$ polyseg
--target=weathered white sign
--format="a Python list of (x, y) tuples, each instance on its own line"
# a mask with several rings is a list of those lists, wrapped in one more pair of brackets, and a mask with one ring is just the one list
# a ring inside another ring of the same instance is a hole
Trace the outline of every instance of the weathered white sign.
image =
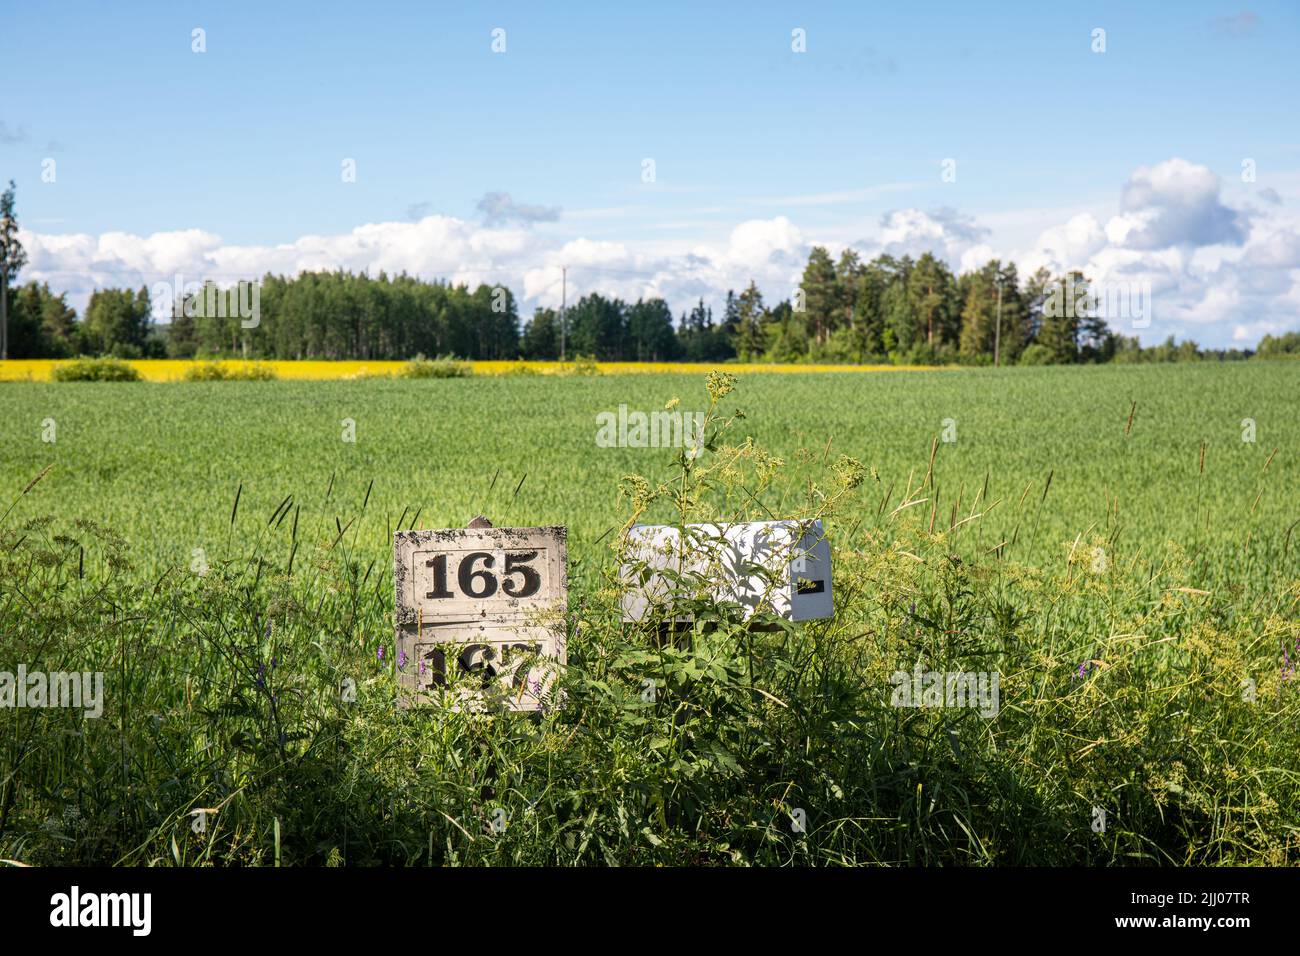
[(477, 709), (540, 710), (551, 697), (557, 668), (566, 662), (567, 562), (565, 527), (537, 528), (475, 528), (395, 532), (394, 541), (395, 608), (399, 706), (409, 707), (422, 702)]
[(685, 614), (672, 615), (671, 602), (687, 588), (706, 593), (713, 601), (737, 604), (746, 620), (759, 610), (794, 621), (831, 617), (833, 613), (830, 548), (819, 520), (805, 522), (779, 521), (686, 525), (685, 536), (674, 526), (636, 525), (629, 530), (626, 560), (620, 572), (625, 586), (622, 605), (624, 621), (643, 621), (656, 606), (677, 620), (689, 619)]

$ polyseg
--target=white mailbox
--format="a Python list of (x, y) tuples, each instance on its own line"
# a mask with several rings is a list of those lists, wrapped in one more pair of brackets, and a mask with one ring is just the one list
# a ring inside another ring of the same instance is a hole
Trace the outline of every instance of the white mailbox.
[[(642, 621), (656, 605), (670, 614), (673, 595), (692, 589), (703, 590), (716, 601), (738, 604), (746, 620), (760, 609), (792, 621), (826, 618), (833, 614), (830, 548), (819, 521), (779, 521), (687, 525), (684, 535), (674, 526), (636, 525), (629, 530), (626, 560), (620, 572), (625, 586), (622, 603), (624, 622)], [(678, 614), (677, 620), (688, 620), (688, 615)]]

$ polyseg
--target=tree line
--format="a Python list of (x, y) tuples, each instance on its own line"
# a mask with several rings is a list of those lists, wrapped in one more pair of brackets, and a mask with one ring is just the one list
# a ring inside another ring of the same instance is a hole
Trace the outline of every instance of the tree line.
[[(1056, 276), (1043, 269), (1022, 279), (1014, 263), (997, 260), (958, 276), (937, 256), (879, 256), (865, 262), (850, 248), (834, 260), (824, 247), (812, 248), (800, 282), (790, 297), (769, 305), (753, 281), (739, 293), (728, 291), (719, 316), (702, 300), (676, 318), (664, 298), (625, 300), (592, 292), (564, 310), (540, 307), (524, 322), (512, 291), (500, 285), (470, 287), (397, 275), (315, 271), (289, 277), (266, 274), (260, 281), (222, 290), (213, 282), (187, 289), (101, 289), (93, 292), (82, 317), (45, 283), (12, 284), (26, 260), (17, 236), (12, 185), (0, 198), (0, 353), (15, 358), (59, 358), (83, 354), (138, 358), (205, 358), (404, 360), (419, 354), (473, 359), (544, 360), (588, 356), (604, 361), (947, 364), (1052, 364), (1246, 358), (1250, 351), (1203, 351), (1191, 340), (1142, 348), (1136, 338), (1115, 333), (1094, 306), (1091, 283), (1078, 271)], [(1300, 355), (1300, 332), (1261, 341), (1260, 356)], [(171, 321), (154, 322), (154, 304), (165, 295)]]
[[(883, 256), (854, 269), (824, 268), (824, 250), (813, 249), (804, 282), (793, 297), (769, 307), (753, 282), (739, 294), (729, 291), (719, 317), (702, 299), (676, 319), (663, 298), (625, 300), (591, 292), (564, 311), (539, 307), (528, 321), (521, 321), (513, 293), (501, 286), (469, 287), (396, 276), (307, 271), (294, 278), (269, 275), (240, 293), (210, 284), (183, 297), (167, 323), (154, 321), (156, 291), (107, 288), (94, 291), (82, 317), (46, 283), (31, 282), (8, 290), (7, 345), (11, 358), (62, 358), (85, 354), (135, 358), (203, 358), (403, 360), (419, 354), (502, 360), (550, 360), (587, 355), (601, 361), (949, 364), (1061, 364), (1087, 362), (1154, 362), (1247, 358), (1252, 352), (1203, 350), (1190, 340), (1140, 347), (1137, 338), (1115, 334), (1097, 315), (1066, 314), (1047, 305), (1068, 283), (1086, 288), (1082, 275), (1053, 278), (1041, 272), (1020, 283), (1014, 265), (997, 262), (955, 278), (935, 256), (895, 259)], [(1257, 350), (1261, 358), (1300, 355), (1300, 333), (1264, 337)]]

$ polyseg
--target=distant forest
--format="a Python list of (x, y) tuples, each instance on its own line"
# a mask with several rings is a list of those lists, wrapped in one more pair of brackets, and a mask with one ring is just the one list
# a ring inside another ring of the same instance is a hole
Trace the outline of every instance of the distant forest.
[(170, 323), (154, 323), (149, 288), (94, 291), (82, 317), (44, 282), (8, 288), (8, 353), (11, 358), (56, 358), (87, 354), (137, 358), (240, 357), (262, 359), (407, 359), (418, 354), (476, 359), (555, 359), (565, 357), (589, 356), (599, 361), (968, 364), (1018, 364), (1060, 364), (1086, 362), (1152, 362), (1300, 356), (1300, 331), (1265, 337), (1255, 352), (1202, 350), (1192, 340), (1140, 348), (1137, 338), (1115, 334), (1100, 317), (1047, 307), (1054, 294), (1088, 287), (1083, 275), (1053, 276), (1043, 270), (1023, 280), (1013, 264), (993, 260), (981, 269), (956, 276), (935, 255), (896, 258), (883, 255), (865, 263), (850, 249), (834, 261), (824, 248), (815, 247), (793, 298), (768, 305), (754, 283), (739, 293), (728, 292), (719, 316), (703, 300), (676, 318), (661, 297), (628, 302), (592, 292), (566, 308), (564, 336), (558, 309), (541, 308), (522, 321), (513, 294), (502, 286), (479, 285), (476, 289), (400, 276), (305, 271), (294, 279), (267, 274), (260, 282), (258, 325), (248, 329), (233, 308), (215, 308), (215, 296), (191, 295)]

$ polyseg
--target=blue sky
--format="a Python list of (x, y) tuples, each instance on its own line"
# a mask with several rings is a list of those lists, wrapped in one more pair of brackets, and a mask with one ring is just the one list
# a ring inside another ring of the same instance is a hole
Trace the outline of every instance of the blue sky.
[[(995, 254), (1021, 262), (1149, 275), (1157, 291), (1157, 320), (1142, 338), (1189, 335), (1206, 344), (1252, 344), (1263, 332), (1297, 327), (1300, 177), (1300, 6), (1293, 3), (1209, 4), (620, 4), (64, 3), (46, 6), (5, 2), (0, 58), (12, 80), (0, 104), (0, 176), (18, 180), (21, 222), (35, 238), (31, 274), (82, 299), (94, 285), (150, 282), (183, 268), (189, 278), (326, 266), (410, 271), (511, 285), (529, 308), (555, 298), (559, 264), (571, 265), (570, 290), (665, 295), (679, 312), (697, 294), (713, 300), (754, 277), (771, 299), (785, 297), (812, 242), (867, 253), (933, 248), (959, 269)], [(1241, 226), (1217, 236), (1204, 224), (1227, 216)], [(806, 30), (806, 53), (791, 51), (793, 29)], [(193, 29), (205, 30), (206, 53), (192, 52)], [(492, 52), (493, 29), (505, 29), (505, 53)], [(1105, 53), (1093, 52), (1093, 29), (1105, 29)], [(340, 176), (344, 159), (356, 160), (355, 183)], [(956, 181), (942, 181), (943, 160), (955, 159)], [(643, 160), (654, 159), (655, 182), (642, 182)], [(1242, 182), (1242, 160), (1254, 160), (1255, 181)], [(43, 163), (54, 160), (55, 181), (42, 182)]]

